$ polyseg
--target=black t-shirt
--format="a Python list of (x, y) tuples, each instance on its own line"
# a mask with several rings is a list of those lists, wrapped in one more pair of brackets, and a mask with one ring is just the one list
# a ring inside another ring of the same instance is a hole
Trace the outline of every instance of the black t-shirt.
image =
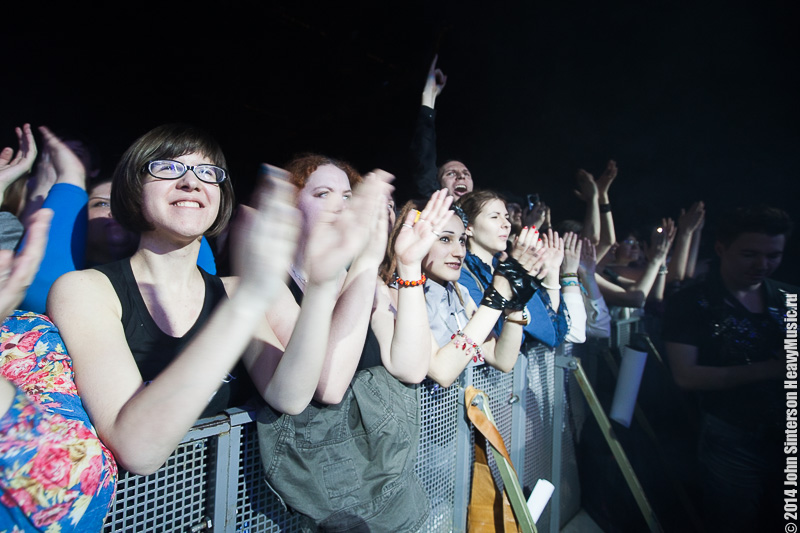
[[(173, 337), (163, 332), (155, 322), (148, 311), (132, 272), (129, 258), (94, 267), (107, 276), (115, 290), (122, 306), (122, 322), (128, 344), (143, 380), (147, 383), (153, 380), (164, 370), (199, 331), (208, 319), (219, 302), (227, 296), (221, 279), (206, 272), (198, 266), (205, 283), (205, 298), (201, 313), (192, 328), (182, 337)], [(215, 415), (228, 408), (241, 406), (249, 400), (255, 392), (255, 388), (243, 364), (239, 361), (223, 382), (202, 413), (201, 418)]]
[[(764, 313), (751, 313), (725, 288), (719, 275), (714, 272), (703, 282), (681, 289), (666, 300), (662, 337), (664, 341), (692, 345), (698, 348), (698, 365), (719, 367), (745, 365), (775, 358), (784, 361), (783, 341), (785, 334), (785, 292), (797, 294), (797, 288), (767, 279), (762, 285), (767, 309)], [(725, 390), (702, 391), (698, 392), (703, 410), (735, 426), (752, 431), (776, 429), (784, 424), (785, 394), (781, 380), (770, 380), (751, 383)]]

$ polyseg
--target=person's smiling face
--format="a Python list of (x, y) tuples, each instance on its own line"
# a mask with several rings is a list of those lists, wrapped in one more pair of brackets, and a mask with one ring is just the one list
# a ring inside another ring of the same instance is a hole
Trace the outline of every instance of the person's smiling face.
[(423, 260), (423, 270), (427, 277), (436, 282), (443, 285), (449, 282), (454, 282), (459, 280), (462, 263), (466, 253), (466, 235), (464, 226), (460, 218), (456, 216), (452, 216), (446, 225), (439, 233), (439, 237)]
[[(220, 184), (202, 182), (191, 169), (184, 174), (178, 179), (160, 179), (148, 174), (143, 184), (143, 193), (142, 212), (144, 217), (156, 230), (163, 229), (185, 237), (199, 237), (211, 227), (216, 219), (220, 205)], [(173, 159), (190, 166), (215, 164), (203, 154), (189, 153)]]

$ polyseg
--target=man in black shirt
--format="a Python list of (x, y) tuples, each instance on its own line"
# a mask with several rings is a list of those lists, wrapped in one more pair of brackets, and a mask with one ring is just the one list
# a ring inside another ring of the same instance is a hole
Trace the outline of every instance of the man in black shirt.
[(718, 260), (704, 280), (681, 290), (667, 299), (663, 335), (672, 373), (678, 387), (697, 392), (702, 419), (698, 450), (703, 496), (703, 511), (708, 531), (766, 531), (782, 520), (783, 435), (785, 424), (785, 393), (782, 382), (787, 369), (783, 347), (788, 294), (797, 294), (797, 288), (768, 278), (779, 266), (792, 225), (788, 213), (764, 205), (734, 210), (721, 219), (715, 245)]

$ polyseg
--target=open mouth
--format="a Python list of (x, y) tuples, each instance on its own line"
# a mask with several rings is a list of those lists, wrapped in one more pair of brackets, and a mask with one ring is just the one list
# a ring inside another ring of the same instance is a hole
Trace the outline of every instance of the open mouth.
[(183, 207), (198, 208), (202, 207), (199, 202), (193, 201), (179, 201), (181, 202), (176, 202), (171, 205), (178, 207)]
[(467, 187), (466, 185), (461, 184), (454, 186), (454, 193), (456, 193), (460, 195), (466, 194), (468, 192)]

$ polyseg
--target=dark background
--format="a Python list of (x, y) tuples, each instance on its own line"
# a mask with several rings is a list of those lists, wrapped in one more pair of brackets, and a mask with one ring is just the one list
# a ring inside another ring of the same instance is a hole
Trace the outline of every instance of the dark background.
[[(618, 229), (657, 222), (663, 215), (677, 218), (680, 208), (704, 199), (708, 214), (705, 235), (711, 237), (717, 213), (733, 205), (765, 201), (788, 210), (798, 222), (798, 83), (797, 9), (792, 2), (590, 2), (583, 0), (570, 2), (412, 2), (330, 3), (299, 2), (157, 3), (106, 3), (94, 9), (34, 4), (4, 8), (0, 78), (3, 109), (0, 136), (3, 145), (16, 145), (12, 128), (25, 122), (80, 131), (94, 139), (102, 151), (104, 172), (111, 172), (118, 157), (136, 137), (160, 123), (179, 119), (208, 128), (223, 145), (240, 199), (246, 200), (261, 161), (281, 165), (295, 152), (311, 150), (347, 159), (363, 172), (379, 167), (395, 174), (398, 201), (415, 194), (408, 177), (408, 148), (428, 65), (436, 52), (448, 82), (436, 105), (439, 156), (461, 158), (473, 172), (477, 185), (498, 189), (513, 197), (535, 191), (552, 207), (554, 220), (582, 217), (583, 206), (572, 194), (578, 167), (599, 175), (608, 159), (615, 159), (621, 171), (610, 192)], [(796, 236), (776, 278), (799, 284)]]

